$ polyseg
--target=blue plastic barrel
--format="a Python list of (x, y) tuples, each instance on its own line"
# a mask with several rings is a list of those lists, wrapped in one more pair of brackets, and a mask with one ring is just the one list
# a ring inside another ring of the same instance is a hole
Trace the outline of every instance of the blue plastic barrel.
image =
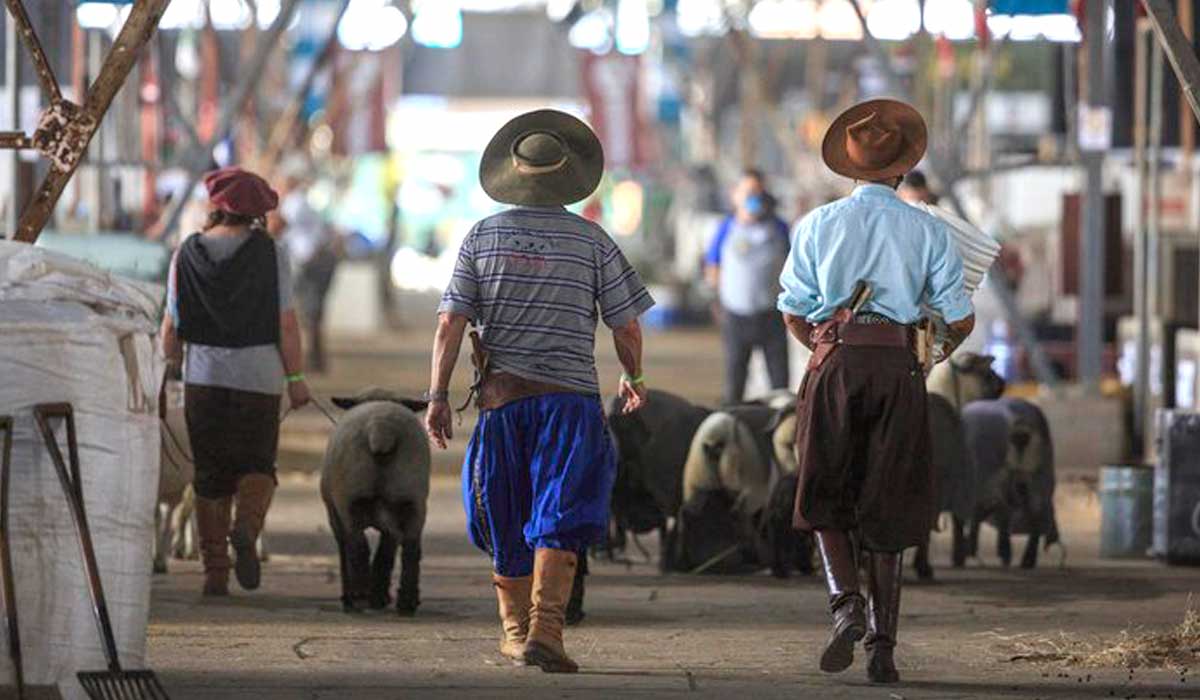
[(1099, 488), (1101, 509), (1100, 556), (1106, 558), (1146, 557), (1153, 541), (1153, 515), (1154, 469), (1146, 465), (1112, 465), (1102, 467)]

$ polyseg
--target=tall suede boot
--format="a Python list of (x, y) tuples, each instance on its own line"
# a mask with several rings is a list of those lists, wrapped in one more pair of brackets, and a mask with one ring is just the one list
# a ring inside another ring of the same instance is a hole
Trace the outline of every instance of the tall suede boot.
[(203, 596), (216, 597), (229, 596), (228, 583), (231, 564), (229, 553), (229, 538), (232, 498), (214, 499), (195, 497), (195, 512), (198, 532), (200, 552), (205, 574)]
[(502, 627), (502, 635), (499, 647), (501, 654), (519, 665), (524, 665), (524, 653), (530, 625), (532, 577), (505, 577), (493, 573), (493, 584), (497, 593), (499, 613)]
[(865, 645), (868, 655), (868, 679), (875, 683), (895, 683), (899, 681), (899, 675), (894, 663), (893, 652), (896, 642), (900, 604), (903, 558), (901, 553), (885, 553), (871, 552), (868, 561), (869, 615), (869, 629)]
[(566, 654), (563, 643), (563, 631), (566, 609), (572, 588), (578, 555), (572, 551), (549, 549), (537, 549), (535, 555), (530, 626), (524, 657), (526, 664), (539, 666), (546, 673), (576, 673), (579, 666)]
[(820, 670), (829, 673), (837, 673), (846, 670), (853, 662), (854, 645), (866, 635), (865, 601), (859, 590), (858, 569), (854, 548), (847, 532), (834, 530), (820, 530), (813, 533), (824, 564), (824, 571), (830, 596), (830, 607), (832, 618), (832, 631), (820, 658)]
[(243, 476), (238, 483), (236, 497), (236, 512), (230, 539), (235, 555), (234, 571), (239, 584), (246, 590), (254, 590), (260, 586), (261, 570), (256, 543), (263, 526), (276, 487), (274, 478), (270, 475), (254, 473)]

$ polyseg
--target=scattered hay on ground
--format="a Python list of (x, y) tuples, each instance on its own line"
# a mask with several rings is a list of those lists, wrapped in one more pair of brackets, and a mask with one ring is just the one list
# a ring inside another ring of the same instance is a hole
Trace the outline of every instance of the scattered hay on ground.
[(1113, 638), (1084, 639), (1061, 632), (1056, 636), (1034, 635), (1019, 635), (1011, 637), (999, 637), (1002, 646), (1010, 655), (1008, 661), (1041, 664), (1054, 664), (1083, 668), (1103, 668), (1188, 669), (1200, 664), (1200, 612), (1189, 605), (1182, 622), (1172, 630), (1165, 632), (1149, 632), (1142, 629), (1124, 630)]

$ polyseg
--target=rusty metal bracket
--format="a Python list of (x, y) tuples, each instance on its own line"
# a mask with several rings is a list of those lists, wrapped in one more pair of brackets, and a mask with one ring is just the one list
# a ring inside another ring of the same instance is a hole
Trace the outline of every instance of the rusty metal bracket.
[(18, 132), (0, 132), (0, 148), (19, 149), (35, 148), (51, 162), (49, 171), (20, 218), (14, 240), (34, 243), (51, 217), (63, 190), (72, 177), (114, 98), (124, 83), (142, 50), (153, 35), (169, 0), (136, 0), (93, 84), (89, 87), (81, 105), (65, 100), (53, 71), (21, 0), (5, 0), (6, 7), (17, 24), (49, 103), (32, 138)]

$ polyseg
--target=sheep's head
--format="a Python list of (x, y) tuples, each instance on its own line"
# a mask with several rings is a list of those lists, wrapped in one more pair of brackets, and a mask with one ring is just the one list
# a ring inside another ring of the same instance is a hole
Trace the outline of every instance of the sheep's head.
[(362, 389), (352, 397), (332, 397), (332, 403), (345, 411), (364, 403), (379, 401), (396, 403), (404, 406), (415, 412), (422, 412), (428, 407), (429, 401), (408, 398), (390, 390), (372, 386)]
[(1007, 479), (1007, 490), (1006, 499), (1009, 504), (1030, 513), (1040, 512), (1040, 502), (1036, 493), (1036, 476), (1042, 464), (1046, 437), (1038, 426), (1029, 421), (1018, 418), (1010, 426), (1006, 451), (1005, 472)]
[(973, 401), (995, 399), (1000, 398), (1006, 389), (1006, 382), (993, 368), (995, 357), (973, 353), (962, 353), (937, 366), (930, 375), (927, 385), (929, 391), (944, 396), (960, 408)]
[(795, 448), (795, 441), (797, 426), (797, 416), (794, 409), (781, 411), (771, 428), (772, 445), (775, 459), (784, 474), (795, 474), (798, 470), (798, 459)]

